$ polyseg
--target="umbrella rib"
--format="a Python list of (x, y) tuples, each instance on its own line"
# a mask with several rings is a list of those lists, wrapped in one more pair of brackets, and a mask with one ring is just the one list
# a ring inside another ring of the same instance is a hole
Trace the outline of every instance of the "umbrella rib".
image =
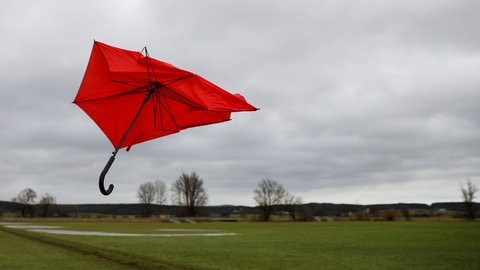
[[(169, 117), (175, 125), (178, 131), (179, 127), (178, 124), (175, 120), (172, 113), (171, 109), (166, 101), (166, 96), (162, 94), (157, 91), (154, 96), (154, 102), (157, 101), (160, 105), (160, 107), (164, 109), (168, 115)], [(156, 106), (154, 106), (154, 128), (156, 125), (156, 117), (157, 115)], [(161, 113), (158, 113), (158, 115), (162, 118)], [(163, 123), (163, 119), (162, 119), (159, 120)], [(162, 97), (164, 101), (163, 103), (162, 101)]]
[(154, 67), (150, 65), (150, 59), (146, 45), (144, 48), (146, 60), (147, 69), (149, 82), (151, 83), (153, 82), (151, 78), (151, 74), (153, 73), (154, 78), (154, 82), (157, 82), (156, 73), (154, 71)]
[(166, 85), (163, 86), (161, 93), (158, 93), (158, 94), (176, 101), (180, 103), (182, 103), (197, 109), (205, 109), (205, 107), (198, 103), (193, 101), (192, 100), (185, 97), (183, 97), (177, 94), (176, 91)]
[[(131, 82), (127, 81), (112, 80), (112, 82), (117, 82), (115, 83), (136, 87), (132, 89), (124, 92), (102, 97), (97, 97), (86, 99), (78, 100), (74, 102), (86, 102), (96, 100), (108, 99), (113, 97), (117, 97), (126, 95), (135, 94), (142, 92), (147, 92), (151, 89), (152, 85), (158, 84), (158, 83), (162, 86), (166, 86), (172, 93), (176, 92), (169, 87), (169, 85), (195, 76), (196, 75), (190, 75), (183, 77), (168, 81), (160, 82), (156, 80), (152, 82), (143, 82), (143, 85), (139, 86), (138, 87), (138, 83)], [(171, 98), (176, 100), (180, 102), (185, 102), (185, 99), (180, 100), (179, 98), (174, 98), (172, 94)], [(189, 104), (195, 104), (194, 102)]]
[(151, 85), (147, 85), (143, 86), (140, 86), (136, 88), (125, 92), (119, 93), (112, 95), (102, 97), (98, 97), (87, 99), (83, 99), (79, 101), (74, 101), (77, 102), (87, 102), (97, 100), (109, 99), (111, 98), (123, 96), (127, 95), (131, 95), (143, 92), (148, 92), (148, 90)]

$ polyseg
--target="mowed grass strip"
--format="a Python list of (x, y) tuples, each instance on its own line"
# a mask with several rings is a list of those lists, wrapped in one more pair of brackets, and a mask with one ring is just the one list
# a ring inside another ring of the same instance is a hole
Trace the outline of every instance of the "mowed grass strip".
[(111, 269), (115, 270), (132, 269), (136, 268), (120, 264), (91, 255), (74, 251), (60, 247), (45, 243), (39, 242), (33, 239), (23, 237), (0, 229), (0, 269), (5, 270), (11, 270), (54, 269), (103, 269), (107, 270)]
[(88, 245), (88, 242), (74, 241), (52, 237), (48, 234), (31, 232), (23, 229), (13, 229), (0, 226), (0, 265), (0, 269), (74, 269), (146, 269), (186, 269), (188, 268), (178, 267), (167, 262), (161, 262), (153, 258), (146, 258), (141, 256), (137, 256), (132, 253), (125, 253), (105, 247)]
[(124, 256), (129, 263), (143, 265), (145, 269), (155, 269), (155, 263), (167, 269), (171, 267), (189, 269), (351, 269), (480, 269), (480, 222), (359, 222), (257, 223), (253, 222), (223, 223), (171, 224), (150, 222), (54, 222), (41, 224), (62, 226), (66, 229), (111, 232), (134, 233), (159, 233), (158, 229), (217, 230), (237, 234), (228, 236), (210, 237), (199, 236), (187, 237), (119, 237), (34, 234), (58, 241), (63, 241), (103, 252), (110, 252), (114, 256)]

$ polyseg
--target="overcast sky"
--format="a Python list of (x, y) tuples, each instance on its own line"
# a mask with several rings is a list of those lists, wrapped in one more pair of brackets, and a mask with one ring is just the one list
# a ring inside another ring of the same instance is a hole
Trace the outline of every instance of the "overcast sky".
[[(260, 179), (269, 178), (282, 184), (290, 192), (301, 197), (304, 202), (376, 203), (461, 201), (460, 185), (469, 179), (478, 186), (480, 182), (480, 2), (455, 0), (397, 1), (276, 1), (177, 1), (103, 1), (91, 0), (69, 1), (12, 1), (2, 1), (0, 12), (0, 200), (8, 201), (26, 187), (34, 189), (40, 197), (47, 192), (55, 196), (58, 203), (135, 203), (139, 184), (160, 179), (169, 187), (183, 173), (197, 172), (204, 181), (210, 205), (227, 204), (254, 205), (253, 191)], [(82, 110), (72, 103), (84, 74), (94, 39), (115, 46), (139, 51), (147, 45), (150, 56), (196, 73), (232, 92), (240, 92), (261, 111), (234, 113), (230, 122), (196, 128), (134, 146), (129, 152), (120, 151), (105, 181), (116, 185), (112, 195), (102, 196), (98, 189), (98, 176), (114, 149), (106, 137)]]

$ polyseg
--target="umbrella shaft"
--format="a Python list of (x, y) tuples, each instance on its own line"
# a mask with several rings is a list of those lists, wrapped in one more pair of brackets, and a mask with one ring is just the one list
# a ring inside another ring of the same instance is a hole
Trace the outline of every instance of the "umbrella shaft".
[(122, 146), (129, 133), (133, 127), (141, 112), (144, 106), (150, 98), (154, 92), (158, 89), (158, 85), (156, 85), (151, 89), (149, 90), (144, 99), (142, 102), (142, 103), (131, 122), (128, 127), (126, 131), (119, 142), (113, 153), (113, 155), (114, 157)]
[(154, 92), (158, 89), (158, 85), (157, 84), (149, 90), (149, 91), (142, 102), (142, 103), (139, 109), (135, 115), (129, 126), (124, 134), (121, 139), (119, 143), (112, 154), (112, 155), (101, 173), (99, 179), (99, 186), (101, 193), (105, 196), (110, 194), (113, 190), (114, 187), (111, 183), (108, 188), (109, 189), (105, 189), (104, 184), (104, 179), (108, 171), (112, 165), (115, 159), (115, 157), (117, 153), (122, 146), (126, 138), (133, 127), (141, 112), (144, 106)]

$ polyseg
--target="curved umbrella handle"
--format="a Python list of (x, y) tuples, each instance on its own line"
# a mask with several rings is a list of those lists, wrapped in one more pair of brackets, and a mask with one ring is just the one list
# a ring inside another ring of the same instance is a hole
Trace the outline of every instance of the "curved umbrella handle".
[(100, 191), (103, 195), (107, 196), (108, 195), (113, 191), (114, 185), (112, 184), (110, 184), (107, 190), (105, 189), (104, 184), (104, 179), (108, 171), (113, 163), (115, 159), (115, 155), (112, 155), (108, 161), (100, 175), (99, 180), (99, 185)]

